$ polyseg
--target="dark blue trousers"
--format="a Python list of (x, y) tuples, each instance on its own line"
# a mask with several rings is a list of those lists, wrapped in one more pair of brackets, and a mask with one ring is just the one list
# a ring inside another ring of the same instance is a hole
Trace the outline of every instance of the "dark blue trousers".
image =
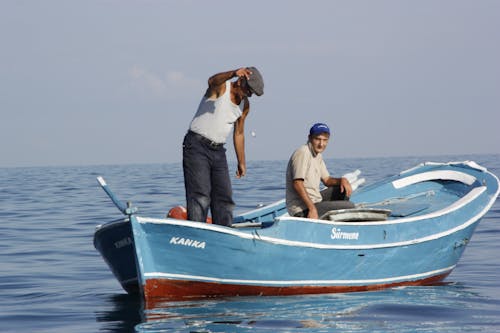
[[(345, 196), (345, 193), (340, 193), (340, 186), (333, 186), (325, 189), (321, 191), (322, 201), (315, 203), (316, 208), (319, 216), (320, 217), (327, 212), (331, 210), (350, 209), (355, 207), (354, 203), (350, 201), (348, 197)], [(307, 217), (309, 210), (305, 208), (305, 210), (294, 215), (296, 217)]]
[(232, 190), (227, 161), (226, 156), (226, 150), (222, 144), (217, 145), (213, 144), (207, 139), (199, 135), (189, 131), (184, 138), (183, 145), (183, 166), (187, 208), (189, 220), (196, 221), (205, 222), (210, 208), (213, 223), (228, 226), (232, 226), (234, 203), (232, 199)]

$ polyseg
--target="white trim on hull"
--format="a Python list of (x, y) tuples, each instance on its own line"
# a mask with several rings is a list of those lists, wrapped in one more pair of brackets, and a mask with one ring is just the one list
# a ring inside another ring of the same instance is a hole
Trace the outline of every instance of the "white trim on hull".
[(355, 286), (373, 284), (385, 284), (396, 283), (404, 281), (418, 280), (452, 271), (457, 265), (453, 265), (448, 267), (427, 272), (416, 274), (386, 278), (376, 279), (350, 280), (293, 280), (289, 281), (283, 280), (255, 280), (233, 279), (227, 279), (202, 276), (156, 272), (145, 273), (144, 277), (153, 279), (160, 278), (171, 279), (178, 280), (176, 279), (203, 282), (213, 282), (229, 284), (259, 285), (264, 286), (313, 286), (330, 285), (351, 286)]

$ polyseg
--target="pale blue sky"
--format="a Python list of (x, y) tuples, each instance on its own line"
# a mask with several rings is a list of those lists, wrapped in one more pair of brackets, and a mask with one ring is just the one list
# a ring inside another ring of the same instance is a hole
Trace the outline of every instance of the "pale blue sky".
[[(264, 1), (93, 1), (43, 1), (3, 0), (0, 4), (0, 167), (180, 162), (182, 139), (206, 86), (207, 77), (217, 72), (245, 66), (256, 66), (261, 70), (266, 84), (264, 96), (251, 98), (251, 111), (247, 121), (247, 160), (286, 160), (296, 147), (305, 142), (309, 126), (318, 121), (329, 123), (335, 134), (325, 154), (326, 158), (488, 153), (500, 154), (500, 1), (421, 0), (417, 1)], [(228, 157), (234, 160), (234, 153), (229, 143)]]

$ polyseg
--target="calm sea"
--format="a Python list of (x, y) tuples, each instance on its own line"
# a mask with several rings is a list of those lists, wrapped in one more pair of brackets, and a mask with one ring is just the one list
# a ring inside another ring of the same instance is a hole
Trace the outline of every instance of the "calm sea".
[[(139, 299), (126, 295), (92, 244), (95, 225), (119, 218), (120, 214), (96, 183), (96, 176), (102, 175), (117, 195), (139, 207), (143, 215), (161, 217), (174, 205), (185, 204), (181, 164), (70, 167), (16, 168), (0, 168), (0, 332), (141, 332), (500, 332), (500, 204), (498, 200), (480, 224), (454, 272), (440, 286), (399, 288), (375, 292), (308, 296), (229, 298), (202, 301), (166, 303), (157, 308), (145, 311)], [(284, 194), (284, 173), (287, 161), (248, 162), (247, 178), (233, 181), (238, 213), (282, 198)], [(468, 156), (344, 159), (328, 161), (330, 171), (336, 176), (359, 168), (369, 183), (429, 160), (442, 162), (472, 159), (500, 176), (500, 155), (473, 155)]]

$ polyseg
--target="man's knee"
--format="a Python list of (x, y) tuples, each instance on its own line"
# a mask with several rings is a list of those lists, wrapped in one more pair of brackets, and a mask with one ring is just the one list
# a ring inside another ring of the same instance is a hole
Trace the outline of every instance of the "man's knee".
[(206, 220), (208, 213), (208, 209), (210, 205), (210, 198), (206, 196), (198, 195), (187, 198), (188, 219), (194, 221), (198, 221), (202, 222)]

